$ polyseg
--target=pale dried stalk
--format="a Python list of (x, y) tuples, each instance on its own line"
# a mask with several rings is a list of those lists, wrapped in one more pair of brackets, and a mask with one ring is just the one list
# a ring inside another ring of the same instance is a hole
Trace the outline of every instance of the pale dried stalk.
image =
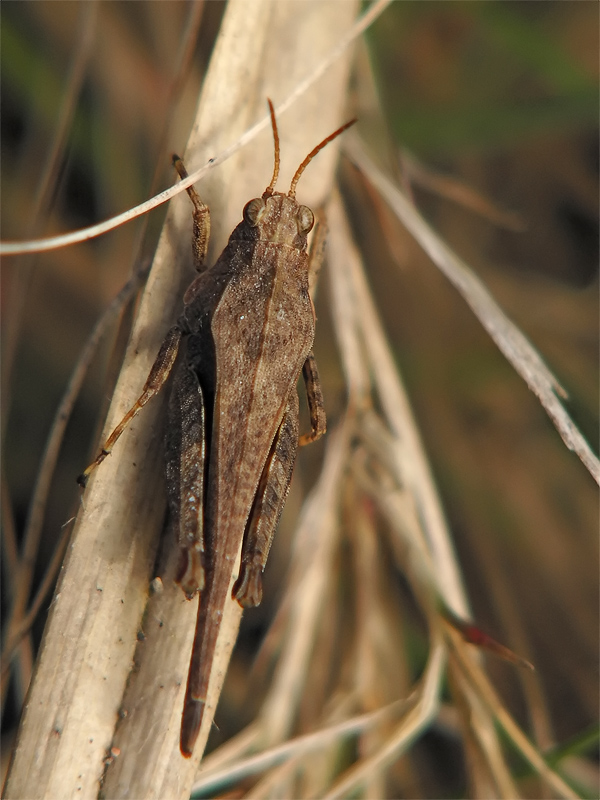
[[(120, 706), (127, 714), (119, 732), (120, 754), (106, 773), (104, 788), (106, 796), (187, 797), (213, 715), (207, 712), (195, 758), (184, 762), (179, 753), (179, 720), (197, 604), (187, 602), (166, 578), (163, 592), (152, 597), (143, 625), (148, 637), (138, 651), (139, 672), (132, 694), (122, 700), (145, 606), (164, 510), (160, 425), (163, 396), (148, 405), (123, 436), (113, 454), (91, 479), (50, 615), (6, 791), (6, 797), (95, 797), (105, 756), (111, 745)], [(204, 88), (186, 156), (190, 170), (222, 150), (262, 115), (266, 97), (279, 101), (325, 56), (351, 23), (356, 7), (354, 3), (280, 3), (232, 1), (229, 5)], [(179, 198), (169, 212), (105, 428), (109, 432), (138, 394), (164, 334), (180, 307), (183, 287), (189, 282), (191, 213), (188, 198)], [(272, 143), (266, 135), (211, 175), (199, 190), (213, 213), (212, 249), (221, 249), (247, 200), (263, 191), (272, 171)], [(307, 152), (341, 122), (349, 63), (342, 57), (307, 97), (279, 120), (283, 143), (282, 186)], [(303, 202), (318, 207), (330, 184), (337, 149), (333, 145), (320, 156), (319, 170), (308, 170), (298, 190)], [(222, 628), (219, 652), (209, 690), (208, 710), (214, 708), (240, 618), (239, 606), (232, 602)]]
[[(275, 766), (258, 781), (246, 797), (257, 800), (262, 797), (266, 800), (274, 795), (286, 797), (321, 797), (330, 785), (331, 762), (337, 760), (340, 751), (349, 735), (362, 734), (368, 731), (377, 729), (383, 721), (392, 719), (399, 715), (408, 704), (404, 702), (393, 703), (370, 714), (366, 714), (356, 717), (349, 716), (349, 709), (353, 707), (352, 698), (342, 698), (335, 703), (322, 728), (310, 734), (292, 739), (281, 745), (262, 752), (255, 759), (248, 759), (246, 763), (254, 764), (255, 771), (263, 771), (257, 769), (264, 758), (271, 760), (274, 754), (278, 756)], [(302, 776), (304, 790), (300, 792), (294, 782), (298, 776)]]
[[(476, 769), (479, 774), (479, 780), (484, 779), (485, 783), (480, 787), (482, 798), (513, 800), (519, 797), (519, 793), (515, 785), (504, 757), (501, 746), (494, 727), (490, 725), (490, 714), (471, 684), (456, 672), (452, 652), (449, 661), (449, 671), (455, 682), (455, 694), (459, 695), (464, 704), (461, 710), (465, 719), (469, 723), (466, 737), (471, 737), (477, 748)], [(464, 643), (460, 642), (461, 650), (465, 650)], [(465, 657), (469, 658), (469, 653), (464, 653)]]
[[(65, 431), (91, 362), (102, 339), (116, 318), (138, 290), (148, 270), (139, 268), (110, 304), (96, 325), (79, 358), (55, 415), (41, 460), (37, 479), (30, 504), (25, 530), (22, 552), (23, 569), (19, 572), (18, 591), (26, 600), (30, 593), (36, 554), (38, 549), (49, 492)], [(14, 606), (6, 623), (7, 632), (2, 654), (3, 662), (11, 657), (11, 652), (16, 643), (31, 626), (47, 593), (54, 583), (60, 560), (53, 570), (49, 569), (35, 598), (27, 612)], [(62, 561), (63, 544), (57, 547)], [(19, 611), (25, 615), (20, 618)]]
[(439, 706), (439, 698), (446, 660), (446, 648), (439, 634), (433, 636), (428, 663), (422, 681), (416, 706), (409, 712), (398, 726), (396, 731), (376, 754), (359, 762), (347, 771), (342, 778), (325, 796), (325, 800), (332, 800), (350, 795), (371, 778), (373, 772), (384, 769), (393, 763), (427, 727), (435, 717)]

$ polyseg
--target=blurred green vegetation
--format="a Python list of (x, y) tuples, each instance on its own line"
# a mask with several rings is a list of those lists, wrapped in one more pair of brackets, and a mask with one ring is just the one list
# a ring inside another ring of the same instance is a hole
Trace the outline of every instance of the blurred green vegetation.
[(427, 3), (394, 3), (382, 21), (374, 25), (369, 34), (383, 104), (391, 127), (398, 141), (422, 156), (449, 156), (468, 151), (488, 152), (513, 145), (551, 131), (553, 135), (596, 125), (598, 118), (598, 81), (563, 47), (560, 15), (548, 3), (464, 2), (447, 3), (434, 0)]

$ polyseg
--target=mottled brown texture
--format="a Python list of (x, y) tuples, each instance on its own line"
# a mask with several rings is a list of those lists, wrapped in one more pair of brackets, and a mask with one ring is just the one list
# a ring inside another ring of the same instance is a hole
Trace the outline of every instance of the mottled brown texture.
[[(242, 549), (240, 573), (233, 594), (243, 608), (258, 605), (262, 596), (262, 575), (277, 522), (286, 498), (298, 444), (298, 400), (296, 390), (297, 379), (311, 353), (314, 330), (314, 315), (308, 291), (308, 259), (305, 239), (314, 219), (311, 212), (284, 194), (266, 194), (250, 202), (244, 210), (244, 221), (235, 229), (223, 254), (212, 269), (200, 275), (185, 294), (186, 306), (179, 324), (188, 335), (186, 359), (180, 368), (196, 375), (210, 416), (207, 452), (208, 471), (204, 510), (204, 540), (179, 543), (193, 553), (201, 549), (203, 568), (196, 576), (198, 587), (205, 585), (200, 602), (182, 722), (181, 747), (183, 755), (190, 755), (200, 726), (208, 688), (208, 678), (225, 602), (229, 602), (229, 585), (232, 567)], [(325, 430), (321, 394), (313, 391), (319, 399), (309, 401), (311, 409), (318, 405), (321, 414), (311, 413), (311, 420), (320, 420), (314, 438)], [(198, 442), (181, 434), (181, 464), (188, 448), (195, 452)], [(169, 487), (172, 508), (181, 502), (180, 486), (170, 480)], [(190, 556), (185, 573), (188, 582), (184, 590), (191, 595), (193, 566)]]
[[(326, 430), (324, 404), (312, 348), (315, 325), (314, 309), (309, 293), (309, 259), (306, 239), (314, 224), (313, 211), (295, 200), (296, 185), (305, 167), (316, 153), (355, 121), (345, 124), (315, 147), (296, 171), (288, 195), (273, 191), (279, 168), (279, 144), (273, 107), (269, 100), (275, 143), (275, 167), (271, 182), (261, 197), (245, 204), (242, 222), (235, 228), (224, 251), (211, 269), (203, 270), (210, 233), (210, 212), (193, 187), (186, 189), (194, 207), (192, 248), (199, 275), (185, 291), (183, 312), (166, 336), (141, 395), (106, 441), (96, 459), (79, 479), (84, 486), (91, 471), (104, 460), (132, 418), (162, 388), (180, 356), (170, 400), (165, 440), (167, 490), (172, 524), (182, 552), (177, 579), (189, 601), (201, 592), (182, 718), (180, 748), (184, 757), (190, 757), (197, 739), (206, 703), (212, 663), (226, 604), (233, 598), (243, 607), (257, 606), (262, 598), (262, 574), (288, 490), (298, 446), (317, 440)], [(306, 384), (312, 431), (298, 439), (299, 406), (296, 386), (301, 371)], [(229, 584), (241, 550), (239, 574), (230, 595)], [(182, 161), (174, 155), (173, 164), (182, 178), (188, 176)]]

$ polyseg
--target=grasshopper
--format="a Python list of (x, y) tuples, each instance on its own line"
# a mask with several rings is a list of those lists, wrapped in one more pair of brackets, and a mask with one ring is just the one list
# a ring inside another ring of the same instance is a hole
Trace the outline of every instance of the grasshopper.
[[(201, 594), (182, 717), (180, 747), (183, 757), (190, 757), (202, 723), (209, 678), (223, 611), (228, 598), (232, 568), (241, 551), (241, 564), (231, 595), (243, 608), (260, 605), (262, 597), (262, 577), (275, 529), (288, 492), (298, 446), (317, 440), (327, 430), (323, 398), (312, 348), (315, 330), (315, 315), (308, 289), (310, 259), (307, 250), (307, 236), (315, 224), (312, 210), (296, 201), (296, 186), (305, 168), (319, 151), (356, 121), (345, 124), (315, 147), (297, 169), (287, 194), (274, 191), (280, 164), (279, 139), (273, 105), (269, 102), (275, 150), (273, 178), (261, 197), (250, 200), (243, 209), (243, 221), (235, 228), (223, 253), (210, 270), (204, 267), (210, 231), (210, 212), (193, 187), (186, 189), (193, 205), (193, 253), (199, 274), (185, 292), (183, 312), (166, 336), (139, 397), (105, 442), (95, 460), (77, 480), (84, 487), (91, 472), (105, 459), (130, 421), (163, 387), (180, 353), (169, 403), (165, 439), (168, 506), (181, 551), (177, 580), (188, 599)], [(306, 385), (311, 431), (299, 437), (299, 406), (297, 383), (301, 371)], [(182, 179), (188, 176), (182, 161), (174, 155), (173, 164)]]

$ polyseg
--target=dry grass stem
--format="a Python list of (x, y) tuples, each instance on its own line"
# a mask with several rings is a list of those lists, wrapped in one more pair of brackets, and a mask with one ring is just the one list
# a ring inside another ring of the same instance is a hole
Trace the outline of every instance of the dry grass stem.
[[(366, 369), (373, 375), (374, 389), (386, 415), (389, 429), (397, 444), (390, 454), (396, 464), (396, 478), (409, 486), (425, 527), (424, 535), (438, 569), (446, 601), (459, 615), (468, 616), (468, 607), (450, 537), (432, 477), (408, 401), (398, 378), (397, 370), (385, 339), (375, 306), (370, 295), (358, 252), (352, 242), (350, 228), (338, 198), (334, 197), (328, 208), (331, 230), (329, 248), (331, 265), (332, 295), (341, 294), (351, 298), (357, 336), (363, 348)], [(355, 357), (356, 345), (344, 358), (344, 363)], [(349, 288), (344, 290), (342, 282), (348, 280)]]
[(446, 659), (446, 648), (439, 635), (433, 635), (429, 658), (422, 680), (422, 684), (418, 691), (419, 697), (416, 705), (401, 722), (394, 733), (376, 754), (350, 768), (325, 796), (326, 800), (345, 797), (360, 788), (365, 781), (369, 780), (373, 772), (387, 768), (400, 757), (410, 744), (434, 719), (438, 708), (440, 691)]

